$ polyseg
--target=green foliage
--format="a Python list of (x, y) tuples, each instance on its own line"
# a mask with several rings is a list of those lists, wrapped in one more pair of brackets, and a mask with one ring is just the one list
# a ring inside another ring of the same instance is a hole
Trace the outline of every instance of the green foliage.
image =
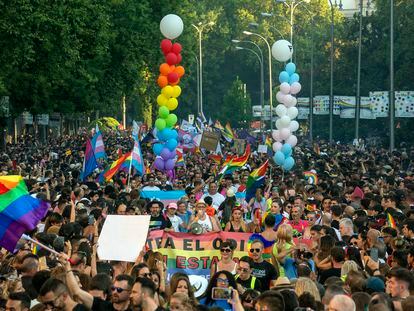
[(230, 120), (232, 126), (238, 128), (244, 128), (248, 127), (251, 120), (251, 102), (249, 94), (245, 91), (245, 84), (237, 78), (233, 82), (231, 86), (226, 93), (223, 100), (222, 116), (223, 120)]

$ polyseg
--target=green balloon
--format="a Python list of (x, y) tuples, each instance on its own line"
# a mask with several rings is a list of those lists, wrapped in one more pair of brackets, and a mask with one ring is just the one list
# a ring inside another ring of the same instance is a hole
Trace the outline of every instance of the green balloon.
[(156, 129), (160, 131), (163, 130), (166, 126), (166, 121), (163, 119), (158, 118), (155, 122), (155, 127), (158, 128)]
[(177, 119), (178, 120), (176, 115), (174, 114), (169, 114), (167, 118), (166, 119), (166, 123), (167, 127), (172, 127), (177, 123)]
[(166, 119), (168, 117), (169, 113), (169, 111), (167, 107), (163, 106), (162, 105), (159, 109), (159, 116), (164, 119)]

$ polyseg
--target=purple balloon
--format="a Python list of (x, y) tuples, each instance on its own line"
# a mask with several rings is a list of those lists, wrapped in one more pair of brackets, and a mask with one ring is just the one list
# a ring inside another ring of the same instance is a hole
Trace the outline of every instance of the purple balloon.
[(175, 160), (174, 159), (170, 159), (166, 161), (165, 162), (165, 169), (168, 170), (172, 170), (174, 168), (175, 164)]
[(161, 152), (160, 155), (164, 161), (165, 160), (171, 159), (170, 158), (170, 152), (168, 148), (166, 147), (164, 147)]
[(174, 151), (170, 151), (170, 154), (169, 159), (174, 159), (176, 156), (176, 150), (172, 150)]
[(154, 165), (156, 169), (163, 171), (165, 168), (164, 161), (161, 157), (157, 157), (155, 161), (154, 160)]

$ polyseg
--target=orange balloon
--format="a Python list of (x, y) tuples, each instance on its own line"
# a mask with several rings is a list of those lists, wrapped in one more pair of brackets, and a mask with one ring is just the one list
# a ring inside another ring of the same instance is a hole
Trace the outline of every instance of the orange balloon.
[(170, 85), (174, 86), (180, 83), (180, 78), (177, 78), (179, 79), (175, 82), (174, 83), (170, 83)]
[(168, 85), (168, 80), (166, 76), (162, 75), (160, 75), (157, 80), (157, 82), (160, 88), (163, 88)]
[(175, 65), (168, 66), (170, 67), (170, 72), (174, 72), (176, 68)]
[(167, 75), (171, 72), (170, 67), (167, 63), (163, 63), (162, 65), (161, 63), (159, 70), (162, 75)]
[(179, 77), (181, 77), (185, 74), (185, 70), (183, 66), (177, 66), (174, 71), (174, 72), (178, 74)]

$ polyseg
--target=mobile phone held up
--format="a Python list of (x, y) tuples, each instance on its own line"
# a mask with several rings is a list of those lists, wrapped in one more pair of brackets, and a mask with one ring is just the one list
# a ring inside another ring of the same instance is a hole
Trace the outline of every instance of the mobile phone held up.
[(232, 295), (232, 289), (228, 288), (213, 287), (212, 290), (212, 299), (215, 300), (228, 300), (233, 298)]

